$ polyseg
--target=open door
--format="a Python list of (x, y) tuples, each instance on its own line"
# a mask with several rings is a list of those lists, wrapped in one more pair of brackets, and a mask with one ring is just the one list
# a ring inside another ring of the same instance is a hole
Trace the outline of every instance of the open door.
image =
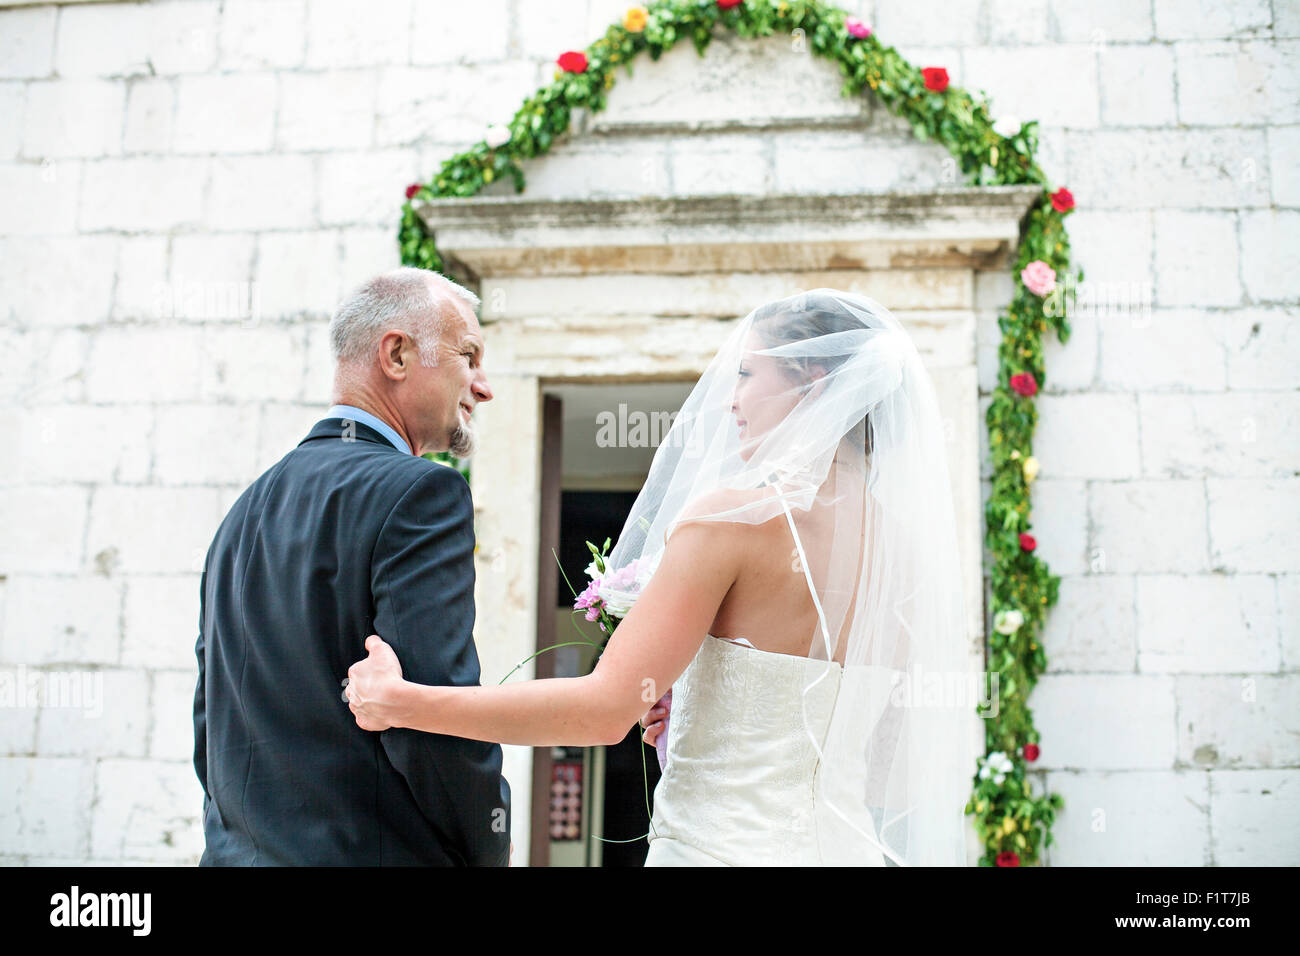
[[(559, 578), (555, 556), (560, 549), (560, 515), (563, 460), (563, 402), (558, 396), (545, 394), (542, 406), (541, 479), (536, 652), (557, 644), (554, 604)], [(531, 795), (530, 866), (550, 866), (551, 803), (554, 765), (551, 747), (535, 747), (533, 751), (533, 769)], [(536, 680), (555, 676), (555, 656), (553, 652), (540, 653), (534, 660)]]

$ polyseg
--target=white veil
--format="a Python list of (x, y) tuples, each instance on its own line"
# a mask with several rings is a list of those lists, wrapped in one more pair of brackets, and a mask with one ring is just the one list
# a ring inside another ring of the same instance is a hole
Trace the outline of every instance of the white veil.
[[(790, 567), (805, 578), (818, 619), (805, 648), (807, 657), (843, 665), (830, 722), (804, 708), (805, 727), (819, 758), (813, 793), (821, 858), (829, 864), (965, 865), (965, 806), (975, 766), (971, 697), (965, 616), (944, 431), (932, 383), (910, 338), (887, 308), (869, 298), (821, 287), (764, 305), (740, 320), (685, 402), (660, 447), (608, 563), (613, 570), (635, 564), (638, 592), (654, 571), (669, 535), (680, 520), (763, 522), (780, 518), (788, 524), (798, 558)], [(836, 676), (833, 668), (812, 668), (803, 701), (815, 684)], [(701, 501), (717, 501), (719, 489), (732, 489), (726, 507), (709, 509)]]

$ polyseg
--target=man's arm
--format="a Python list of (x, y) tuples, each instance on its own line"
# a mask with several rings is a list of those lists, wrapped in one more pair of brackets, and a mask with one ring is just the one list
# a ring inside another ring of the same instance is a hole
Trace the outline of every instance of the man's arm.
[(198, 677), (194, 699), (193, 713), (195, 740), (193, 763), (204, 794), (205, 810), (209, 795), (207, 780), (206, 745), (205, 651), (204, 629), (204, 616), (206, 577), (206, 561), (205, 569), (201, 575), (200, 586), (199, 619), (198, 635), (195, 648), (198, 665)]
[[(481, 670), (473, 637), (474, 616), (473, 509), (468, 483), (455, 468), (431, 467), (399, 500), (379, 533), (371, 568), (371, 586), (376, 609), (375, 630), (395, 649), (407, 679), (430, 685), (478, 686)], [(394, 767), (403, 775), (426, 816), (446, 835), (470, 865), (507, 865), (509, 856), (510, 788), (501, 773), (502, 751), (498, 744), (396, 728), (381, 733), (382, 746)], [(364, 654), (364, 634), (357, 636), (359, 657)]]

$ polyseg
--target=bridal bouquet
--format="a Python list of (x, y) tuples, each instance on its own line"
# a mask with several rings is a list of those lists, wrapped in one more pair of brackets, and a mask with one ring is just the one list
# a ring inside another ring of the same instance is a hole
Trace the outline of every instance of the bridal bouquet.
[(608, 537), (599, 551), (592, 542), (586, 542), (594, 561), (587, 567), (588, 587), (575, 599), (574, 610), (586, 610), (586, 620), (598, 622), (603, 633), (611, 635), (618, 622), (628, 614), (653, 570), (648, 561), (641, 557), (621, 569), (611, 570), (607, 562), (610, 541)]
[[(595, 622), (607, 636), (611, 635), (618, 624), (629, 612), (656, 568), (661, 553), (636, 559), (622, 568), (611, 570), (607, 561), (610, 542), (608, 537), (600, 549), (590, 542), (586, 542), (594, 561), (586, 568), (589, 584), (575, 599), (574, 610), (585, 610), (586, 620)], [(667, 735), (665, 730), (656, 740), (656, 750), (661, 769), (665, 767)], [(658, 703), (671, 705), (671, 687)]]

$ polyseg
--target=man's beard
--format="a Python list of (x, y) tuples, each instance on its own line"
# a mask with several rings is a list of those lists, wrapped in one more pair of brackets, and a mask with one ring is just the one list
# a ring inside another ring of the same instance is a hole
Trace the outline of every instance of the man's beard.
[(476, 449), (477, 443), (477, 435), (472, 424), (458, 424), (450, 435), (448, 453), (459, 460), (471, 457)]

